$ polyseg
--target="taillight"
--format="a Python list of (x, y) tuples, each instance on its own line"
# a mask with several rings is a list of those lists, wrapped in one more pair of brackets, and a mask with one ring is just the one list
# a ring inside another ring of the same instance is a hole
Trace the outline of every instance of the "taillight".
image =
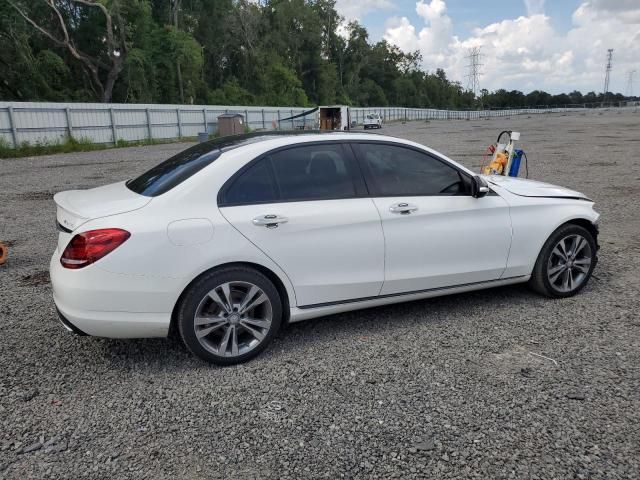
[(114, 250), (126, 241), (130, 236), (129, 231), (113, 228), (111, 229), (103, 229), (93, 230), (78, 234), (74, 236), (65, 249), (60, 260), (63, 267), (71, 269), (77, 269), (82, 268), (95, 262)]

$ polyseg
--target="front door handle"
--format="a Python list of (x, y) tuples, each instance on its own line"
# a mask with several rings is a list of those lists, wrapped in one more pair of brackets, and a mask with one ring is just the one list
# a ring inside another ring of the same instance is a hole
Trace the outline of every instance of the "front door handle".
[(415, 205), (410, 204), (402, 202), (403, 203), (398, 203), (390, 206), (390, 209), (389, 207), (390, 212), (394, 213), (405, 214), (403, 215), (409, 214), (418, 209), (419, 208)]
[(252, 222), (256, 226), (263, 226), (269, 228), (276, 228), (279, 224), (288, 222), (288, 219), (289, 218), (273, 214), (263, 215), (264, 216), (255, 217)]

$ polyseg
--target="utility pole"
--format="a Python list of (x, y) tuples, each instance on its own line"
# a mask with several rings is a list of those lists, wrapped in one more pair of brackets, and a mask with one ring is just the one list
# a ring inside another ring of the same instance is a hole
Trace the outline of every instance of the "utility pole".
[[(172, 22), (176, 32), (177, 33), (179, 29), (178, 23), (179, 19), (180, 4), (181, 0), (171, 0), (170, 7), (171, 5), (171, 12)], [(180, 103), (183, 104), (185, 103), (183, 81), (180, 60), (176, 58), (176, 69), (179, 91), (180, 99)]]
[(467, 89), (473, 92), (474, 98), (475, 98), (480, 90), (480, 84), (479, 80), (481, 73), (480, 67), (483, 65), (480, 61), (482, 56), (481, 51), (481, 47), (473, 47), (469, 49), (469, 54), (466, 58), (469, 60), (469, 64), (467, 65), (468, 71), (467, 77), (468, 81), (467, 85)]
[(636, 70), (629, 70), (627, 73), (627, 80), (625, 92), (625, 96), (628, 98), (633, 97), (633, 89), (634, 75), (636, 72)]
[(608, 91), (609, 91), (610, 73), (612, 69), (612, 61), (613, 49), (607, 49), (607, 60), (605, 70), (605, 76), (603, 96), (603, 104), (605, 103)]

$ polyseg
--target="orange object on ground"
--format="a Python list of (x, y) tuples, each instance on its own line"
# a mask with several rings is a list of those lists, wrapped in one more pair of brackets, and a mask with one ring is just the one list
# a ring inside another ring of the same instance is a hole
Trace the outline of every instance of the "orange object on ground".
[(0, 265), (2, 265), (6, 262), (8, 255), (8, 247), (4, 244), (0, 242)]
[(483, 173), (488, 175), (493, 174), (502, 174), (503, 171), (507, 163), (508, 158), (506, 153), (499, 152), (493, 160), (484, 168)]

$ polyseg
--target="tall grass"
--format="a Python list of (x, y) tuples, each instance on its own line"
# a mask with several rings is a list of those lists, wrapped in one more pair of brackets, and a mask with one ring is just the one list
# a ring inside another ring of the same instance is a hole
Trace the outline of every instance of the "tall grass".
[(52, 142), (44, 142), (38, 141), (34, 143), (26, 142), (21, 142), (17, 148), (13, 148), (11, 144), (4, 138), (0, 136), (0, 158), (13, 158), (76, 152), (82, 152), (107, 149), (170, 143), (189, 141), (195, 140), (190, 138), (159, 140), (150, 140), (132, 141), (118, 140), (116, 145), (97, 144), (93, 143), (89, 138), (83, 137), (78, 138), (68, 137), (62, 141)]

